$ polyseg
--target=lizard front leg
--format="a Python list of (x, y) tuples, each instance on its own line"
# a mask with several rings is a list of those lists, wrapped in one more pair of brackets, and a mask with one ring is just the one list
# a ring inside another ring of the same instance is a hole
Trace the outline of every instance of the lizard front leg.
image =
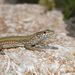
[(47, 43), (39, 42), (37, 43), (36, 44), (36, 45), (47, 46), (49, 45)]
[(1, 43), (0, 48), (0, 53), (1, 55), (5, 55), (4, 51), (3, 50), (3, 45)]
[(0, 51), (2, 51), (3, 47), (2, 43), (1, 45), (0, 43)]
[(42, 51), (42, 50), (38, 48), (34, 48), (32, 44), (32, 46), (28, 44), (24, 44), (24, 47), (27, 49), (35, 51), (34, 50)]

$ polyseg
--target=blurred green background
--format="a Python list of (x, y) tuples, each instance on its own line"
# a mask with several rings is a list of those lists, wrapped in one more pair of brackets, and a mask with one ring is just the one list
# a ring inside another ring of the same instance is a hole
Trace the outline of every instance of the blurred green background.
[(28, 3), (32, 4), (30, 3), (35, 4), (33, 3), (38, 4), (45, 6), (46, 7), (47, 7), (48, 10), (59, 9), (61, 10), (64, 15), (63, 21), (64, 20), (66, 20), (70, 18), (71, 17), (75, 16), (75, 0), (0, 0), (0, 4), (3, 3), (1, 4), (6, 3), (15, 4), (20, 3), (18, 4), (23, 3)]

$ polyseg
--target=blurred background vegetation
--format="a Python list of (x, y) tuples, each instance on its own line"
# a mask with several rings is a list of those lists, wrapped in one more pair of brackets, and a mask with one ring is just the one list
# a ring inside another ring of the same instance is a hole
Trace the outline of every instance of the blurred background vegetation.
[(48, 7), (46, 8), (50, 10), (57, 9), (61, 9), (64, 15), (64, 18), (62, 19), (66, 20), (70, 18), (70, 17), (74, 17), (75, 15), (75, 0), (0, 0), (0, 4), (7, 3), (13, 4), (20, 3), (33, 3), (40, 4), (46, 7)]

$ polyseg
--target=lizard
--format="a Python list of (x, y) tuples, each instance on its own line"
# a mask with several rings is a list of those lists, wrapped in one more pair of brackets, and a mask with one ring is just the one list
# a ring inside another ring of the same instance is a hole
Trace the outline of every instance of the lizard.
[(47, 30), (40, 31), (35, 33), (31, 35), (25, 36), (15, 36), (1, 37), (0, 40), (0, 54), (3, 53), (5, 48), (4, 49), (4, 45), (8, 45), (10, 46), (6, 48), (18, 47), (22, 45), (27, 49), (30, 50), (34, 50), (32, 51), (36, 50), (40, 51), (40, 49), (39, 48), (35, 48), (34, 46), (39, 45), (44, 45), (46, 44), (42, 43), (43, 40), (49, 37), (54, 34), (54, 31), (53, 30), (45, 29)]

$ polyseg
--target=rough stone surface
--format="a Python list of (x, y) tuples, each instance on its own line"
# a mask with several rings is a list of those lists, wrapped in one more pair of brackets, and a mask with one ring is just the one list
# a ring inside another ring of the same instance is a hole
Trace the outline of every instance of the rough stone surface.
[(0, 4), (3, 4), (4, 2), (4, 0), (0, 0)]
[[(75, 42), (75, 37), (71, 35), (75, 35), (75, 31), (71, 28), (62, 20), (63, 16), (61, 12), (62, 11), (54, 10), (45, 12), (45, 8), (39, 5), (34, 5), (36, 4), (31, 5), (25, 4), (19, 5), (21, 4), (16, 4), (18, 5), (0, 5), (0, 37), (11, 36), (30, 35), (36, 32), (47, 29), (50, 29), (55, 31), (55, 34), (49, 38), (44, 41), (44, 42), (49, 43), (47, 44), (51, 47), (39, 47), (41, 48), (45, 50), (45, 51), (40, 52), (36, 51), (31, 51), (26, 49), (22, 47), (12, 49), (5, 49), (5, 55), (0, 55), (0, 75), (75, 75)], [(72, 31), (72, 33), (70, 36), (67, 34), (71, 33), (68, 31)]]

